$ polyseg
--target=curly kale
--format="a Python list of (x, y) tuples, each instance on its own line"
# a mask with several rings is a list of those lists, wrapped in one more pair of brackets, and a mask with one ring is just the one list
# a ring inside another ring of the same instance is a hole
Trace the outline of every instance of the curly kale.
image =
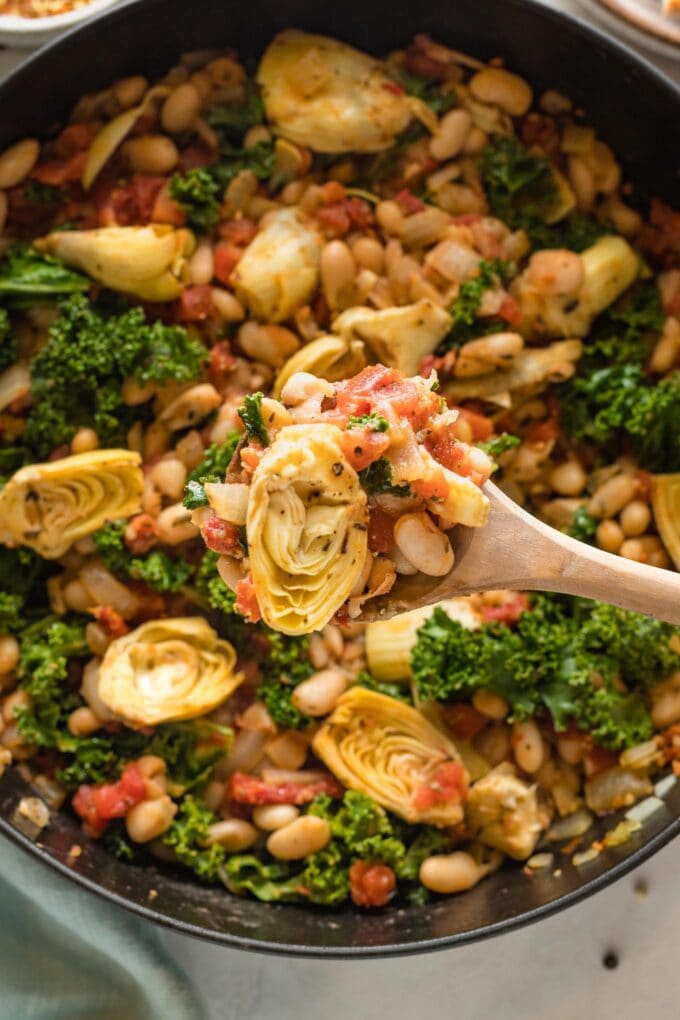
[(12, 330), (12, 326), (8, 312), (5, 308), (0, 308), (0, 373), (11, 366), (17, 359), (17, 339)]
[(241, 433), (233, 429), (221, 444), (213, 444), (207, 449), (201, 462), (188, 474), (183, 502), (185, 507), (192, 510), (209, 504), (203, 486), (205, 482), (220, 482), (224, 481), (227, 470), (237, 446), (241, 438)]
[(292, 637), (268, 630), (267, 637), (269, 647), (267, 653), (262, 657), (261, 668), (262, 679), (257, 691), (259, 699), (263, 701), (271, 716), (278, 725), (285, 728), (301, 728), (311, 721), (292, 704), (291, 695), (294, 688), (313, 674), (314, 669), (308, 657), (309, 637)]
[(163, 843), (171, 849), (178, 862), (189, 868), (203, 881), (213, 882), (218, 878), (220, 869), (224, 864), (226, 857), (226, 850), (220, 844), (205, 845), (209, 835), (209, 826), (220, 820), (205, 804), (188, 794), (181, 801), (177, 815), (162, 838)]
[(25, 245), (13, 245), (0, 262), (0, 296), (4, 296), (15, 304), (32, 303), (44, 296), (52, 299), (56, 296), (88, 291), (91, 286), (91, 279), (66, 267), (64, 263), (56, 257), (41, 253)]
[(217, 570), (217, 562), (220, 555), (208, 549), (204, 554), (194, 580), (194, 585), (197, 592), (206, 599), (211, 609), (230, 615), (237, 615), (235, 607), (235, 593), (224, 583)]
[(519, 445), (520, 441), (520, 437), (504, 432), (498, 436), (484, 442), (476, 444), (494, 460), (496, 460), (503, 454)]
[(595, 542), (595, 538), (598, 522), (587, 510), (585, 506), (581, 506), (575, 511), (571, 524), (565, 529), (565, 533), (576, 540), (593, 545)]
[(169, 190), (171, 198), (175, 200), (186, 215), (188, 226), (199, 232), (208, 232), (219, 222), (220, 204), (222, 190), (209, 169), (200, 167), (191, 169), (180, 175), (175, 175), (171, 180)]
[(546, 157), (532, 152), (515, 136), (495, 135), (484, 149), (480, 159), (482, 181), (492, 215), (500, 219), (513, 229), (524, 228), (534, 243), (541, 244), (545, 216), (553, 205), (558, 194), (551, 164)]
[(392, 471), (390, 463), (384, 456), (379, 459), (358, 472), (361, 485), (369, 495), (387, 493), (399, 496), (408, 496), (410, 492), (409, 484), (394, 485), (392, 481)]
[[(486, 327), (476, 323), (484, 292), (491, 288), (507, 282), (512, 276), (515, 270), (514, 263), (501, 259), (487, 260), (483, 259), (479, 264), (477, 275), (463, 283), (456, 298), (448, 309), (451, 319), (450, 331), (437, 347), (437, 354), (441, 355), (452, 349), (457, 348), (475, 336), (484, 333)], [(493, 323), (488, 327), (498, 331), (498, 325)]]
[(653, 730), (644, 692), (680, 666), (680, 656), (669, 647), (676, 627), (604, 604), (549, 596), (537, 596), (530, 611), (524, 612), (515, 629), (491, 622), (471, 633), (438, 608), (418, 632), (418, 639), (412, 653), (412, 671), (420, 696), (427, 700), (453, 701), (468, 699), (482, 686), (508, 698), (514, 719), (528, 718), (547, 708), (557, 729), (563, 729), (571, 722), (591, 732), (600, 745), (617, 750), (647, 740)]
[(187, 382), (198, 378), (206, 352), (203, 345), (192, 339), (183, 328), (156, 322), (147, 324), (142, 308), (133, 308), (120, 314), (108, 314), (99, 310), (81, 294), (62, 303), (58, 317), (50, 328), (48, 341), (31, 362), (31, 384), (34, 406), (28, 418), (24, 441), (34, 456), (43, 459), (57, 446), (69, 442), (80, 426), (94, 427), (103, 446), (123, 442), (126, 431), (133, 419), (132, 411), (123, 403), (120, 392), (125, 379), (132, 377), (141, 383)]
[(263, 417), (261, 408), (263, 397), (263, 392), (257, 392), (245, 397), (242, 405), (238, 410), (238, 414), (242, 421), (249, 439), (257, 439), (265, 446), (269, 445), (270, 439)]
[(390, 427), (387, 419), (375, 412), (357, 416), (350, 416), (346, 428), (349, 429), (359, 428), (381, 433), (386, 432)]
[(153, 549), (143, 556), (132, 556), (124, 541), (125, 521), (117, 521), (107, 524), (93, 535), (97, 551), (104, 564), (112, 573), (120, 578), (144, 582), (150, 587), (160, 592), (177, 592), (186, 584), (193, 573), (193, 567), (183, 559), (175, 559), (160, 549)]
[(396, 80), (407, 94), (421, 100), (439, 117), (456, 105), (457, 95), (454, 89), (443, 91), (441, 82), (436, 80), (409, 73), (405, 68), (400, 67), (395, 74)]

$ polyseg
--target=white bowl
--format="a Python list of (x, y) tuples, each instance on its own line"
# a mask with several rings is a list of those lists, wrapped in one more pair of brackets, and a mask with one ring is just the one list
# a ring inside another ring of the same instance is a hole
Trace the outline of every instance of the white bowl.
[(118, 0), (92, 0), (85, 5), (67, 13), (37, 18), (30, 18), (13, 15), (0, 15), (0, 43), (11, 47), (30, 48), (37, 48), (70, 28), (118, 2)]

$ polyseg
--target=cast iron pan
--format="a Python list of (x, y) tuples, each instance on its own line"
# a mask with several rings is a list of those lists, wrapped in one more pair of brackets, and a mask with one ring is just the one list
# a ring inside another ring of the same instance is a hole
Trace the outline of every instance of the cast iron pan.
[[(235, 46), (243, 55), (258, 55), (277, 30), (290, 26), (334, 35), (377, 54), (402, 46), (417, 32), (429, 32), (434, 38), (485, 59), (502, 53), (509, 67), (525, 75), (538, 90), (550, 86), (564, 91), (583, 107), (605, 141), (611, 144), (641, 193), (677, 201), (680, 166), (680, 91), (637, 57), (576, 20), (524, 0), (421, 0), (396, 4), (382, 0), (346, 0), (332, 7), (303, 0), (205, 0), (192, 6), (184, 0), (138, 0), (91, 21), (39, 53), (0, 86), (0, 150), (17, 138), (53, 131), (77, 97), (125, 74), (145, 73), (152, 78), (169, 67), (179, 53), (196, 48)], [(133, 867), (108, 856), (100, 845), (84, 838), (74, 818), (64, 811), (35, 839), (16, 812), (17, 802), (29, 791), (15, 768), (0, 781), (0, 831), (40, 859), (92, 891), (147, 918), (189, 933), (241, 948), (314, 956), (373, 956), (437, 949), (505, 932), (567, 906), (600, 889), (649, 857), (680, 831), (680, 783), (631, 841), (578, 869), (558, 854), (557, 867), (527, 878), (518, 866), (509, 866), (465, 894), (421, 907), (394, 908), (372, 913), (270, 905), (233, 897), (222, 889), (202, 887), (185, 874), (158, 866)], [(608, 818), (593, 835), (600, 835), (614, 823)], [(83, 848), (76, 858), (70, 853), (74, 844)]]

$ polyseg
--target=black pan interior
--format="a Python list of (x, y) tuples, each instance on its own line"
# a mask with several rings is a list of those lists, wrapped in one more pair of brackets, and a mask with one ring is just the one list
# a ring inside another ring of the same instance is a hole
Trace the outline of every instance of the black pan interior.
[[(590, 121), (616, 152), (640, 196), (658, 195), (677, 204), (680, 167), (680, 91), (643, 62), (580, 23), (527, 0), (422, 0), (395, 5), (384, 0), (347, 0), (333, 9), (304, 0), (246, 0), (203, 0), (188, 6), (184, 0), (140, 0), (120, 6), (48, 47), (0, 85), (0, 148), (23, 136), (52, 132), (78, 97), (128, 73), (161, 74), (183, 50), (234, 46), (243, 54), (257, 56), (278, 29), (291, 26), (333, 35), (379, 54), (404, 45), (416, 32), (428, 32), (436, 39), (485, 59), (502, 53), (508, 66), (527, 76), (537, 91), (547, 87), (563, 90), (586, 110)], [(64, 812), (38, 837), (24, 829), (15, 806), (28, 789), (16, 770), (10, 770), (0, 781), (0, 830), (50, 865), (127, 908), (184, 931), (244, 948), (313, 955), (376, 955), (441, 948), (498, 933), (539, 918), (592, 893), (645, 859), (680, 831), (680, 783), (668, 795), (665, 806), (648, 819), (631, 841), (578, 869), (559, 855), (555, 867), (527, 878), (519, 867), (507, 867), (466, 894), (420, 907), (386, 909), (372, 914), (271, 905), (236, 898), (219, 889), (202, 887), (183, 874), (155, 866), (134, 868), (109, 857), (99, 844), (86, 841), (74, 819)], [(613, 824), (610, 819), (599, 826), (599, 835)]]

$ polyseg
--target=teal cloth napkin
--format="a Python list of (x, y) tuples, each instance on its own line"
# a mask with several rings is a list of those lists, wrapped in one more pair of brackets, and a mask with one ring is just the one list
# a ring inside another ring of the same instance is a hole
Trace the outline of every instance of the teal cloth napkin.
[(192, 983), (165, 951), (156, 928), (76, 886), (0, 837), (0, 1020), (205, 1020), (206, 1014)]

